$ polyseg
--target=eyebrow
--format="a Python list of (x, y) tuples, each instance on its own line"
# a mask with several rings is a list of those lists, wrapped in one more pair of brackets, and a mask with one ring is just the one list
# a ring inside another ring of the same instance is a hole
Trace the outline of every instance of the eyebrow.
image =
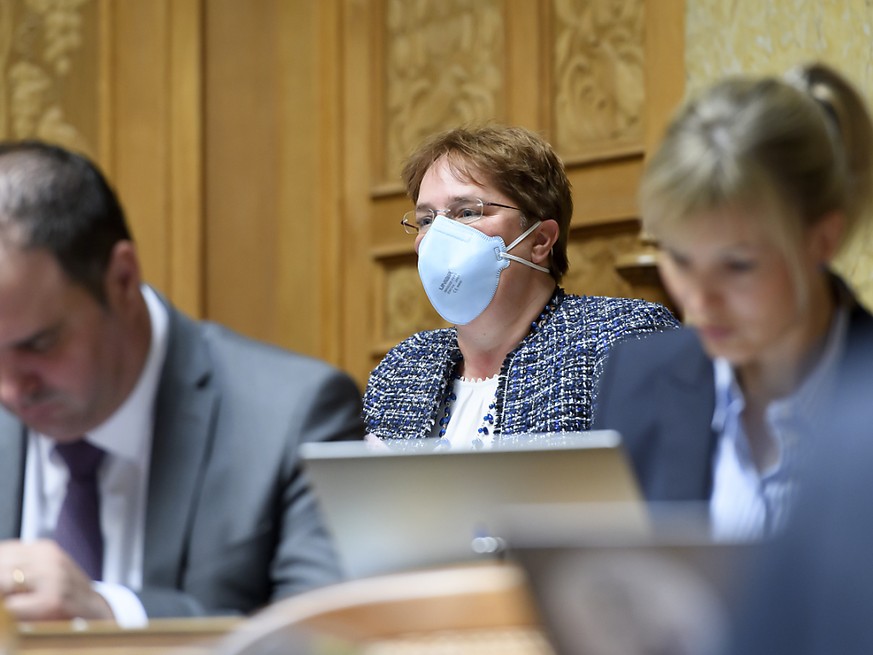
[[(462, 196), (455, 196), (451, 198), (449, 204), (454, 204), (463, 201), (470, 201), (474, 200), (479, 199), (479, 196), (474, 196), (464, 195)], [(432, 209), (435, 207), (430, 203), (425, 203), (421, 204), (417, 204), (415, 209)]]
[[(719, 247), (720, 252), (736, 250), (760, 250), (765, 249), (770, 245), (765, 242), (757, 242), (745, 240), (733, 242)], [(663, 250), (677, 250), (678, 247), (662, 240), (657, 242), (657, 246)], [(681, 249), (688, 251), (694, 250), (693, 246), (689, 246)]]
[(15, 341), (10, 344), (11, 349), (29, 349), (37, 342), (42, 339), (56, 335), (62, 328), (63, 321), (57, 321), (57, 322), (30, 335), (21, 339)]

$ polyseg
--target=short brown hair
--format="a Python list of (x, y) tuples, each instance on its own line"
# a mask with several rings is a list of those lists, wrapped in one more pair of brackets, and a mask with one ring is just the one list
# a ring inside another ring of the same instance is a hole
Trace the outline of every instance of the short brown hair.
[(511, 199), (520, 210), (526, 222), (532, 220), (555, 220), (559, 227), (559, 236), (552, 249), (550, 273), (557, 282), (568, 270), (567, 243), (573, 208), (571, 187), (562, 162), (549, 144), (537, 134), (525, 128), (494, 125), (473, 127), (461, 127), (437, 134), (425, 141), (406, 161), (402, 173), (407, 192), (413, 202), (417, 202), (422, 179), (434, 163), (444, 157), (454, 173), (461, 179), (483, 186), (486, 181)]

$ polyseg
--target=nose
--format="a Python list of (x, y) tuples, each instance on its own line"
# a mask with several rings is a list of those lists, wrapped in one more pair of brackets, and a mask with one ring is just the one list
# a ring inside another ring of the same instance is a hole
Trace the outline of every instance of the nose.
[(0, 368), (0, 404), (12, 410), (26, 406), (37, 394), (39, 383), (37, 377), (31, 373), (17, 367), (4, 364)]

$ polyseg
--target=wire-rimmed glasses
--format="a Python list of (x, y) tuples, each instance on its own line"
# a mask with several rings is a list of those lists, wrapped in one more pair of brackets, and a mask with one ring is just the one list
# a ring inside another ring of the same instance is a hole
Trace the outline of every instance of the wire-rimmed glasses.
[(448, 208), (436, 210), (427, 208), (418, 208), (405, 213), (400, 222), (406, 233), (412, 235), (425, 233), (438, 215), (466, 224), (472, 223), (484, 217), (484, 207), (492, 206), (521, 211), (519, 208), (495, 202), (487, 201), (477, 198), (470, 199), (461, 199), (453, 203)]

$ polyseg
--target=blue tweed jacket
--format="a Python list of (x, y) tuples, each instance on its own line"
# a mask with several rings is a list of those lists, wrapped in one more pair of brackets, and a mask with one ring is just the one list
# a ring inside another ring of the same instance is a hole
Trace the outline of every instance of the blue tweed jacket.
[[(664, 306), (636, 299), (573, 296), (558, 288), (552, 300), (555, 310), (541, 321), (506, 358), (499, 373), (494, 426), (494, 434), (576, 431), (590, 429), (598, 380), (609, 348), (620, 340), (676, 327), (680, 324)], [(416, 333), (393, 348), (371, 374), (364, 397), (363, 415), (368, 432), (383, 438), (422, 438), (430, 435), (458, 363), (462, 360), (455, 327)]]

